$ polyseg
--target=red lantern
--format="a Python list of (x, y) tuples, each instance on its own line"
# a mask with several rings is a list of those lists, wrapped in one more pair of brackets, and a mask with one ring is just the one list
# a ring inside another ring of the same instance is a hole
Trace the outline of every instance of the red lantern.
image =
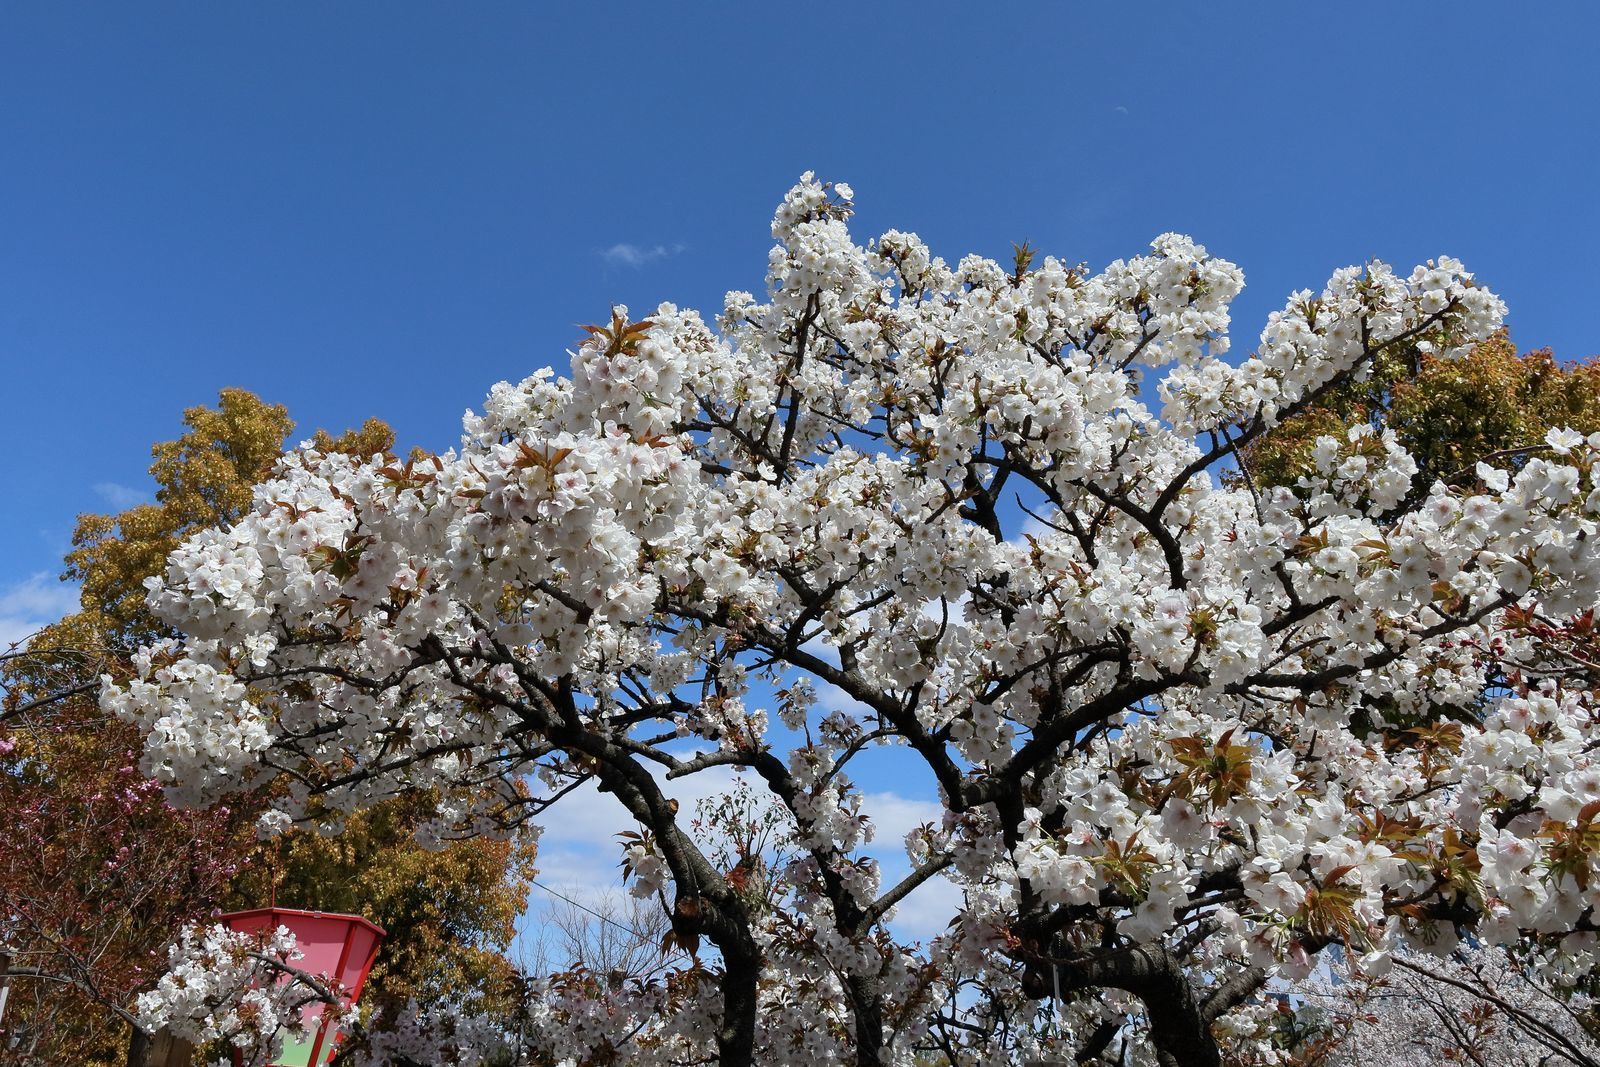
[[(302, 956), (294, 965), (312, 975), (329, 977), (343, 987), (346, 1008), (356, 1002), (386, 931), (358, 916), (269, 907), (224, 915), (219, 919), (235, 932), (271, 931), (282, 925), (295, 934)], [(331, 1058), (338, 1040), (326, 1022), (309, 1027), (310, 1035), (304, 1043), (289, 1041), (271, 1067), (321, 1067)], [(303, 1008), (303, 1018), (314, 1021), (322, 1016), (324, 1005), (316, 1002)]]

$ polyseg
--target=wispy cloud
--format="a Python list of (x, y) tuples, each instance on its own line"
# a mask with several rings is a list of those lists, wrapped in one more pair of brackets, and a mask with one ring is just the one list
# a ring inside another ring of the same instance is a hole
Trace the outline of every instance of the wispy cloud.
[(935, 622), (942, 622), (947, 619), (958, 625), (964, 617), (966, 606), (971, 598), (970, 593), (964, 593), (955, 599), (937, 598), (924, 602), (920, 609), (923, 616)]
[[(549, 893), (561, 894), (586, 902), (622, 892), (619, 831), (636, 828), (633, 820), (613, 795), (600, 793), (591, 781), (561, 800), (539, 837), (539, 880), (547, 889), (533, 898), (519, 924), (518, 941), (524, 951), (533, 951), (542, 937), (540, 923)], [(864, 791), (861, 808), (872, 821), (872, 840), (861, 847), (860, 854), (873, 857), (882, 865), (884, 889), (897, 882), (911, 871), (904, 844), (908, 832), (924, 823), (940, 824), (945, 808), (931, 795), (921, 797), (890, 789)], [(934, 878), (914, 892), (896, 911), (895, 928), (903, 937), (928, 938), (942, 931), (960, 900), (960, 890), (942, 878)], [(680, 809), (692, 818), (701, 800), (727, 794), (739, 775), (727, 767), (717, 767), (668, 782), (658, 766), (650, 769), (667, 793), (680, 803)]]
[(843, 689), (831, 683), (824, 682), (816, 686), (818, 704), (827, 711), (836, 712), (862, 713), (871, 711), (866, 706), (852, 697)]
[(661, 244), (643, 245), (626, 242), (620, 242), (598, 253), (602, 260), (611, 266), (634, 268), (639, 268), (656, 261), (678, 254), (685, 250), (685, 246), (681, 244), (667, 245)]
[(913, 829), (930, 822), (937, 826), (942, 821), (944, 806), (934, 800), (908, 797), (892, 791), (863, 793), (863, 809), (873, 821), (873, 844), (867, 851), (880, 854), (886, 859), (904, 860), (903, 850), (905, 838)]
[(134, 506), (146, 500), (146, 494), (141, 490), (111, 482), (103, 482), (92, 485), (93, 491), (112, 508), (120, 511)]
[(41, 572), (0, 591), (0, 652), (27, 638), (44, 626), (77, 609), (79, 605), (77, 586), (63, 583), (51, 576)]
[[(926, 941), (947, 931), (951, 919), (964, 904), (964, 891), (941, 875), (933, 877), (919, 887), (893, 909), (889, 921), (891, 926), (899, 936)], [(891, 884), (886, 878), (885, 885)]]

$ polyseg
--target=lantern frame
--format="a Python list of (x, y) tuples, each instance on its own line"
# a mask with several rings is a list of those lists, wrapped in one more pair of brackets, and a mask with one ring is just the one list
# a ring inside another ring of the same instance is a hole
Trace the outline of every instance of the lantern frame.
[[(346, 1009), (357, 1002), (386, 934), (385, 930), (361, 916), (339, 913), (283, 908), (273, 906), (218, 915), (218, 920), (236, 932), (248, 933), (285, 927), (301, 941), (303, 928), (297, 928), (297, 921), (306, 920), (343, 922), (345, 928), (339, 956), (331, 977), (344, 988), (342, 1003)], [(330, 1041), (328, 1015), (325, 1004), (318, 1020), (307, 1063), (308, 1067), (320, 1067), (339, 1040), (337, 1036)], [(357, 944), (357, 933), (363, 929), (369, 934), (371, 942), (352, 982), (344, 982), (342, 975), (353, 961), (351, 955)], [(236, 1065), (242, 1064), (242, 1053), (236, 1050), (233, 1057)], [(303, 1016), (311, 1007), (301, 1008)]]

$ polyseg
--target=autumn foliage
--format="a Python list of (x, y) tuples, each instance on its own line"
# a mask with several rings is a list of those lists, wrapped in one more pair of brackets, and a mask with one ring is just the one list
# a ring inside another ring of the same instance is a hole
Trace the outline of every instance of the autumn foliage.
[(1600, 430), (1600, 364), (1560, 362), (1548, 348), (1520, 353), (1504, 330), (1458, 358), (1446, 359), (1413, 346), (1396, 346), (1377, 355), (1368, 376), (1350, 380), (1324, 393), (1316, 403), (1241, 449), (1240, 466), (1262, 485), (1293, 484), (1313, 469), (1312, 453), (1319, 436), (1344, 436), (1350, 427), (1363, 423), (1392, 431), (1419, 466), (1413, 489), (1424, 494), (1436, 478), (1456, 486), (1476, 479), (1476, 463), (1511, 458), (1543, 449), (1545, 432), (1562, 426), (1587, 434)]

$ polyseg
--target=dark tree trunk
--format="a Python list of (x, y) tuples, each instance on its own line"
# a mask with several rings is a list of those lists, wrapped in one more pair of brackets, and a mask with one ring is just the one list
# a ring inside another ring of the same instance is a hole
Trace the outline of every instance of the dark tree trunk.
[(757, 1007), (757, 989), (761, 963), (759, 949), (745, 931), (744, 936), (731, 939), (734, 943), (717, 942), (724, 959), (725, 970), (722, 985), (723, 1015), (717, 1038), (719, 1067), (752, 1067), (754, 1062), (755, 1026)]
[(856, 1061), (859, 1067), (878, 1067), (881, 1063), (880, 1055), (883, 1043), (882, 1000), (881, 982), (876, 975), (850, 976), (847, 987), (853, 1013), (856, 1047)]
[(134, 1026), (128, 1049), (127, 1067), (190, 1067), (195, 1048), (186, 1041), (175, 1037), (170, 1031), (164, 1029), (152, 1035)]

